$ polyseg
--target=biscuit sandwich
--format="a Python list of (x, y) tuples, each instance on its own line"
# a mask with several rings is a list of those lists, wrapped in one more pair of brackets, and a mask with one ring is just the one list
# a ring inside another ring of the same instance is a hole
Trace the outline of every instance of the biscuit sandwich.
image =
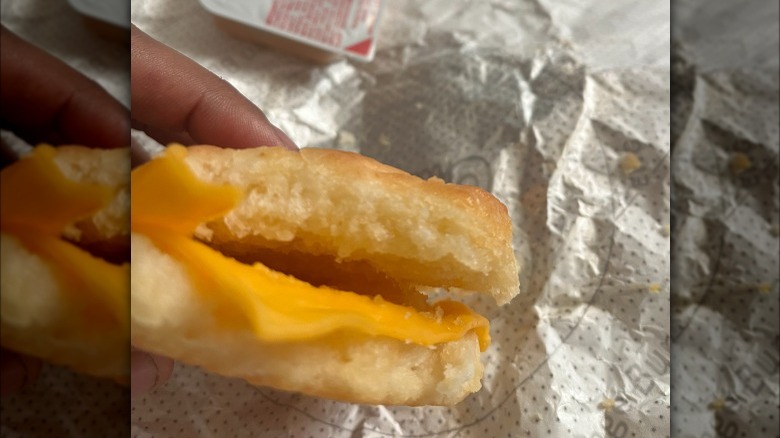
[(447, 184), (436, 178), (424, 180), (356, 153), (314, 148), (292, 151), (279, 147), (234, 150), (208, 146), (173, 146), (132, 172), (132, 271), (131, 314), (132, 342), (137, 347), (259, 385), (354, 403), (398, 405), (453, 405), (480, 388), (483, 369), (479, 354), (490, 345), (489, 321), (457, 300), (431, 301), (425, 293), (444, 289), (489, 294), (500, 306), (510, 301), (519, 291), (518, 269), (512, 246), (511, 226), (506, 207), (492, 195), (476, 187)]
[(129, 149), (102, 150), (76, 146), (53, 147), (41, 145), (1, 171), (0, 244), (0, 334), (3, 347), (84, 373), (126, 382), (128, 378), (129, 344), (129, 244), (130, 237), (129, 204)]

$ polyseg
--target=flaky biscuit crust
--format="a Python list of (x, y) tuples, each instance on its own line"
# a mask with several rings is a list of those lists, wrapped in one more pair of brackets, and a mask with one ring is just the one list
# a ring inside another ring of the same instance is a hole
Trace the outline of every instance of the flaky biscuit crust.
[(229, 214), (200, 228), (197, 234), (201, 239), (219, 244), (237, 243), (244, 246), (272, 247), (284, 250), (328, 255), (340, 260), (367, 260), (378, 270), (406, 285), (426, 288), (457, 288), (465, 291), (489, 293), (500, 304), (505, 304), (519, 292), (518, 268), (512, 247), (512, 229), (506, 207), (491, 194), (477, 187), (449, 184), (435, 178), (424, 180), (361, 155), (344, 151), (308, 148), (297, 152), (275, 147), (235, 150), (206, 146), (188, 147), (186, 162), (201, 180), (219, 184), (229, 184), (242, 188), (246, 194), (242, 203)]
[[(365, 294), (396, 287), (401, 292), (388, 300), (415, 307), (415, 289), (452, 288), (489, 294), (501, 305), (519, 293), (517, 265), (512, 247), (512, 230), (506, 207), (492, 195), (479, 188), (444, 183), (438, 179), (424, 180), (359, 154), (325, 149), (307, 149), (297, 152), (275, 147), (236, 150), (205, 146), (187, 147), (183, 162), (205, 183), (236, 186), (244, 194), (236, 207), (224, 216), (200, 225), (193, 236), (226, 255), (248, 263), (260, 262), (314, 284), (326, 284)], [(217, 321), (184, 265), (158, 249), (145, 235), (132, 233), (132, 342), (138, 347), (203, 367), (222, 375), (244, 378), (251, 383), (349, 402), (394, 405), (453, 405), (480, 388), (483, 369), (477, 336), (471, 332), (460, 340), (428, 347), (395, 339), (340, 332), (306, 342), (270, 343), (258, 339), (248, 327), (230, 327)], [(342, 280), (347, 276), (365, 284)]]

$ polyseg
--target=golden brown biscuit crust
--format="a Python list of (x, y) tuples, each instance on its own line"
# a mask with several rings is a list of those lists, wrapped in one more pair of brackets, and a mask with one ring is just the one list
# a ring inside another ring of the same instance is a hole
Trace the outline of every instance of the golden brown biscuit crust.
[(236, 185), (246, 192), (245, 200), (230, 214), (199, 229), (197, 237), (219, 244), (236, 242), (246, 246), (269, 247), (331, 256), (339, 260), (368, 260), (376, 269), (405, 284), (420, 288), (456, 288), (466, 291), (490, 293), (500, 305), (506, 303), (519, 292), (518, 268), (512, 247), (512, 228), (506, 207), (492, 195), (477, 187), (449, 184), (435, 178), (425, 180), (355, 153), (334, 150), (309, 148), (296, 152), (276, 147), (235, 150), (206, 146), (189, 147), (186, 162), (199, 178), (212, 183)]
[[(438, 179), (424, 180), (361, 155), (334, 150), (308, 149), (296, 152), (274, 147), (238, 150), (196, 145), (187, 149), (184, 161), (201, 181), (241, 188), (244, 197), (234, 209), (222, 217), (201, 225), (194, 235), (203, 242), (245, 263), (260, 262), (307, 281), (332, 285), (349, 285), (344, 289), (367, 294), (398, 286), (400, 293), (388, 300), (418, 308), (414, 290), (433, 287), (452, 288), (489, 293), (500, 303), (508, 302), (519, 291), (517, 266), (511, 244), (511, 226), (505, 205), (480, 188), (446, 184)], [(244, 378), (252, 383), (344, 401), (375, 404), (424, 405), (453, 405), (480, 388), (483, 369), (477, 337), (473, 332), (459, 340), (428, 347), (388, 338), (341, 332), (312, 341), (277, 343), (262, 342), (248, 328), (228, 327), (216, 320), (185, 266), (156, 247), (145, 235), (132, 233), (132, 343), (141, 348), (197, 365), (223, 375)], [(343, 274), (356, 277), (358, 282), (341, 279)], [(326, 269), (327, 273), (306, 271)]]

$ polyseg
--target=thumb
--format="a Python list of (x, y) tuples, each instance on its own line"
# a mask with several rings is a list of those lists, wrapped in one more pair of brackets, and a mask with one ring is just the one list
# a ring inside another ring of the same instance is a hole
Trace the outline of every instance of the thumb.
[(169, 379), (172, 373), (174, 364), (171, 359), (155, 355), (133, 348), (131, 354), (131, 396), (135, 397), (150, 391), (160, 386)]
[(42, 366), (40, 360), (19, 354), (8, 350), (2, 349), (0, 352), (0, 375), (1, 379), (0, 392), (2, 396), (4, 396), (18, 391), (35, 380), (39, 373)]

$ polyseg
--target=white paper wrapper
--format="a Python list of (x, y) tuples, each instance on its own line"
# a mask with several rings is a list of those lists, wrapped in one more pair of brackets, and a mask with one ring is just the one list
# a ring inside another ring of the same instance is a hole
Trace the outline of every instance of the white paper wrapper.
[(779, 149), (778, 124), (779, 91), (777, 2), (749, 1), (737, 5), (727, 1), (707, 2), (681, 1), (674, 15), (679, 19), (675, 29), (673, 115), (674, 154), (673, 289), (672, 337), (673, 345), (673, 383), (674, 389), (672, 433), (681, 437), (780, 437), (778, 414), (780, 407), (780, 367), (778, 304), (779, 221), (778, 156)]
[(375, 60), (369, 65), (345, 61), (318, 67), (229, 37), (214, 27), (210, 16), (193, 1), (135, 0), (131, 19), (144, 31), (193, 58), (233, 84), (259, 106), (301, 146), (332, 147), (357, 151), (422, 176), (436, 175), (451, 181), (488, 188), (508, 205), (515, 227), (516, 254), (523, 265), (523, 294), (503, 309), (472, 298), (469, 303), (490, 318), (494, 342), (484, 357), (486, 369), (482, 390), (454, 408), (413, 408), (351, 405), (260, 388), (179, 364), (167, 385), (132, 403), (132, 432), (135, 437), (198, 436), (345, 436), (576, 436), (661, 437), (670, 435), (669, 298), (669, 5), (657, 1), (625, 6), (597, 1), (563, 5), (556, 2), (388, 2), (384, 10)]

